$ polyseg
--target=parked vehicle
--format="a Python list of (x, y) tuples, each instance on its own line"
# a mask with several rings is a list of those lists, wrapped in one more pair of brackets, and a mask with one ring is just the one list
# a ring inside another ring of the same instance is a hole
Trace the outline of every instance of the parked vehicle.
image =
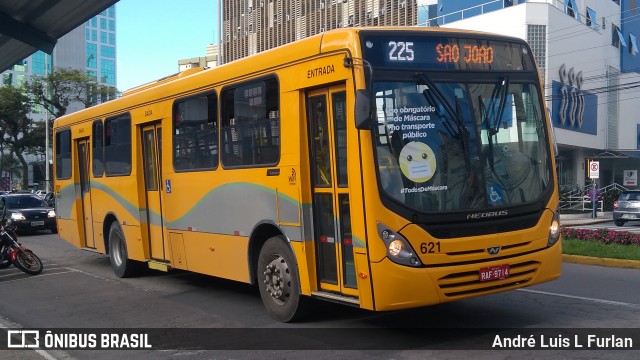
[(6, 216), (11, 219), (17, 231), (25, 231), (48, 230), (57, 234), (56, 215), (55, 210), (51, 207), (41, 198), (35, 194), (25, 193), (10, 193), (1, 196), (5, 202)]
[(2, 208), (2, 216), (0, 222), (0, 268), (4, 268), (8, 267), (12, 264), (24, 272), (31, 275), (36, 275), (42, 272), (43, 268), (43, 264), (38, 256), (18, 242), (14, 229), (15, 225), (11, 218), (6, 219), (7, 211), (7, 200), (4, 196), (0, 201), (0, 205)]
[(614, 223), (618, 226), (623, 226), (627, 221), (640, 220), (640, 190), (629, 190), (622, 192), (614, 203), (613, 217)]

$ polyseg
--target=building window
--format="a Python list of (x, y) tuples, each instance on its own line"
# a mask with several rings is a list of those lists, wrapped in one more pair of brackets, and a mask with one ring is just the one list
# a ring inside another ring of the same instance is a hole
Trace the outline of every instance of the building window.
[(581, 21), (580, 14), (575, 0), (566, 0), (565, 3), (565, 13), (579, 21)]
[(596, 11), (587, 7), (586, 14), (586, 25), (592, 28), (597, 30), (598, 29), (597, 20), (597, 16)]
[(93, 69), (97, 68), (97, 45), (93, 43), (87, 43), (86, 46), (86, 66), (89, 68), (93, 68)]
[(221, 96), (221, 126), (222, 165), (226, 167), (248, 167), (260, 165), (273, 165), (278, 162), (280, 148), (279, 89), (277, 80), (273, 78), (225, 89)]
[(628, 46), (624, 37), (620, 29), (617, 25), (613, 24), (612, 25), (612, 45), (617, 48), (621, 46), (626, 47)]
[(105, 131), (104, 138), (104, 148), (105, 170), (107, 176), (118, 176), (129, 175), (131, 171), (131, 120), (129, 114), (106, 119), (104, 127)]
[(111, 58), (115, 58), (115, 49), (114, 47), (102, 45), (100, 51), (101, 49), (101, 56)]
[(629, 51), (632, 55), (636, 55), (638, 52), (638, 50), (636, 36), (632, 34), (629, 34)]
[(528, 29), (527, 40), (532, 50), (537, 63), (539, 68), (546, 68), (546, 25), (528, 25)]
[(48, 55), (41, 51), (37, 51), (37, 52), (33, 54), (31, 58), (32, 60), (32, 73), (36, 75), (46, 75), (47, 73), (47, 59)]
[(186, 171), (210, 169), (216, 168), (218, 164), (217, 107), (217, 94), (208, 94), (195, 96), (187, 99), (175, 102), (173, 108), (173, 137), (174, 149), (173, 166), (176, 171)]
[(107, 59), (103, 58), (101, 60), (100, 79), (99, 79), (102, 84), (115, 85), (115, 73), (116, 69), (114, 60)]

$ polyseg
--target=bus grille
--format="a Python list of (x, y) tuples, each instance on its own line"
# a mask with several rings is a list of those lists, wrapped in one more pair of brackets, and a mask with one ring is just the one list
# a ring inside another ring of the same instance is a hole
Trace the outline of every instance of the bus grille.
[(540, 263), (536, 261), (522, 262), (524, 263), (511, 264), (509, 270), (509, 277), (498, 280), (483, 282), (479, 281), (479, 271), (474, 271), (454, 273), (442, 277), (438, 281), (438, 286), (446, 297), (455, 297), (480, 294), (497, 290), (505, 290), (526, 284), (531, 281), (539, 267)]
[(475, 236), (516, 231), (535, 227), (540, 219), (541, 213), (534, 213), (521, 216), (504, 219), (484, 221), (475, 223), (467, 222), (462, 226), (451, 226), (451, 224), (419, 224), (422, 228), (435, 238), (443, 239)]

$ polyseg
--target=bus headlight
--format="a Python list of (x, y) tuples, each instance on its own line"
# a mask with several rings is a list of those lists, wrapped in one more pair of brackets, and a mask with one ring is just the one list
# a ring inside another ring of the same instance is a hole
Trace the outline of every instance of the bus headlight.
[(386, 245), (387, 253), (389, 259), (398, 264), (415, 267), (422, 266), (421, 262), (407, 240), (399, 234), (393, 231), (387, 226), (378, 222), (377, 227), (379, 236)]
[(557, 242), (560, 237), (560, 228), (559, 213), (557, 210), (554, 214), (550, 227), (548, 243), (548, 247), (552, 246)]

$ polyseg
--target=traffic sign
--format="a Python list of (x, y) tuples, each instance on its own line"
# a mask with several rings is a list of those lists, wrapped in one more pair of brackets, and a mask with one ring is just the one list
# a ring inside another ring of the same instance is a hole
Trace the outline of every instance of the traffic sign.
[(595, 179), (599, 178), (599, 161), (590, 161), (589, 166), (589, 178), (594, 179)]

